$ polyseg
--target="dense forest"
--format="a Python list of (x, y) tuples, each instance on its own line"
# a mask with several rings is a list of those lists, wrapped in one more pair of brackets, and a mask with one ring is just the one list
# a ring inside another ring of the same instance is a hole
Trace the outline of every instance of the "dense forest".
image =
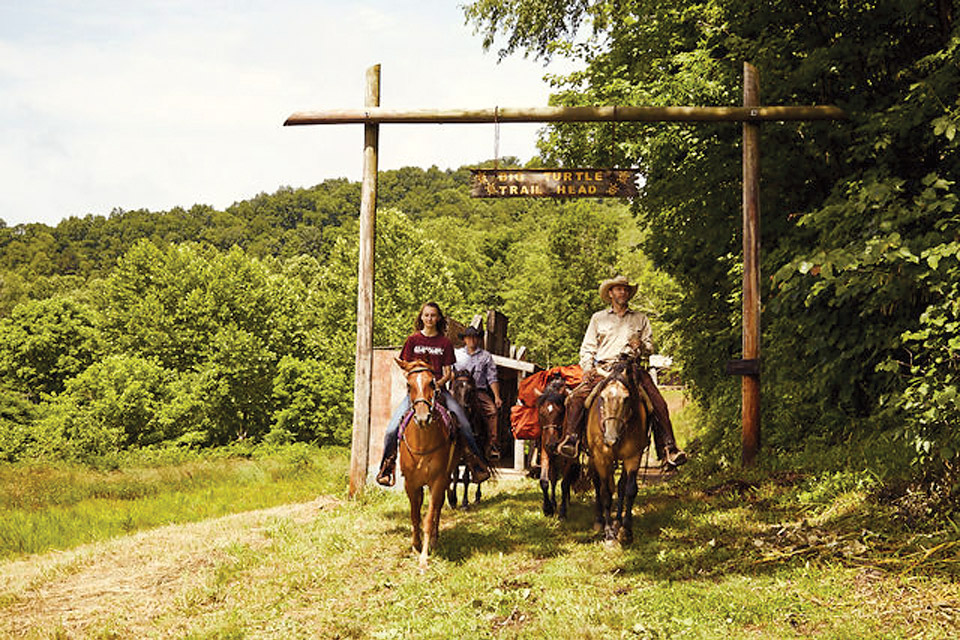
[[(582, 70), (552, 78), (554, 104), (739, 105), (744, 60), (760, 69), (763, 105), (835, 104), (850, 114), (846, 121), (766, 123), (762, 130), (763, 408), (765, 459), (774, 464), (797, 452), (820, 464), (938, 472), (954, 469), (960, 449), (960, 393), (960, 222), (956, 179), (960, 174), (960, 58), (956, 0), (841, 2), (834, 0), (581, 1), (477, 0), (465, 6), (466, 18), (501, 56), (568, 57)], [(38, 455), (86, 458), (121, 448), (152, 445), (209, 446), (241, 438), (339, 443), (349, 437), (356, 284), (356, 224), (360, 185), (332, 179), (312, 188), (262, 194), (221, 211), (203, 205), (163, 212), (129, 211), (0, 229), (0, 453), (11, 460)], [(702, 459), (721, 466), (738, 461), (740, 381), (724, 374), (724, 363), (740, 356), (740, 128), (729, 123), (617, 125), (557, 124), (543, 130), (536, 166), (635, 166), (647, 179), (634, 202), (479, 201), (468, 198), (468, 171), (408, 168), (381, 174), (377, 238), (376, 344), (397, 344), (408, 331), (419, 302), (432, 298), (461, 321), (494, 306), (511, 317), (511, 338), (543, 365), (572, 362), (588, 316), (598, 307), (597, 282), (619, 271), (641, 283), (639, 306), (653, 316), (661, 349), (674, 357), (703, 415)]]
[[(124, 448), (148, 446), (218, 446), (238, 439), (346, 444), (350, 436), (356, 315), (358, 183), (332, 179), (309, 189), (281, 189), (218, 211), (206, 206), (160, 212), (132, 211), (65, 219), (55, 227), (37, 224), (0, 228), (2, 303), (0, 325), (0, 454), (9, 461), (40, 456), (91, 460)], [(590, 313), (598, 307), (597, 282), (621, 269), (647, 281), (642, 303), (653, 315), (671, 286), (633, 249), (640, 235), (625, 202), (491, 201), (469, 199), (470, 171), (406, 168), (380, 175), (378, 219), (375, 345), (397, 345), (412, 331), (413, 318), (423, 300), (437, 300), (449, 315), (463, 322), (492, 307), (511, 317), (511, 337), (542, 364), (572, 363)]]

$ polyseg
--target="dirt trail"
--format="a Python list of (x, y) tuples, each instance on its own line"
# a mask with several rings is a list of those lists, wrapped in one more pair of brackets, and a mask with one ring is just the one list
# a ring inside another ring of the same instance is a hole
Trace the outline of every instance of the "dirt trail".
[(202, 588), (209, 569), (235, 545), (254, 546), (267, 543), (266, 528), (279, 521), (301, 524), (311, 521), (321, 512), (339, 504), (336, 498), (322, 497), (317, 500), (227, 516), (195, 523), (166, 526), (62, 552), (52, 552), (0, 564), (0, 636), (7, 637), (50, 632), (60, 629), (69, 633), (85, 633), (100, 620), (118, 621), (126, 634), (139, 629), (148, 636), (152, 621), (172, 610), (193, 590)]

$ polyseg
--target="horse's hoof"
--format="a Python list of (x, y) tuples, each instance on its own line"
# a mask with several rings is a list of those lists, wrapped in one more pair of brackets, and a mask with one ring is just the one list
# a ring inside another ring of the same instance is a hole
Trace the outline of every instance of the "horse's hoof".
[(543, 512), (544, 516), (552, 516), (554, 513), (554, 507), (548, 503), (543, 504)]
[(622, 546), (628, 546), (632, 544), (633, 540), (633, 536), (632, 531), (625, 528), (621, 528), (618, 533), (617, 537)]

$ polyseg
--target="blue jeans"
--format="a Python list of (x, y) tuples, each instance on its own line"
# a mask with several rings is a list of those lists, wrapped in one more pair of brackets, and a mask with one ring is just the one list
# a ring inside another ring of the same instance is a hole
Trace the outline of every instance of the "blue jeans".
[[(480, 451), (475, 439), (470, 422), (462, 408), (445, 388), (441, 393), (441, 400), (446, 408), (455, 415), (459, 423), (460, 430), (472, 452), (485, 462), (485, 458)], [(384, 450), (383, 459), (385, 460), (389, 453), (396, 451), (398, 444), (398, 431), (401, 420), (411, 406), (409, 396), (405, 395), (395, 410), (388, 423), (384, 439)]]

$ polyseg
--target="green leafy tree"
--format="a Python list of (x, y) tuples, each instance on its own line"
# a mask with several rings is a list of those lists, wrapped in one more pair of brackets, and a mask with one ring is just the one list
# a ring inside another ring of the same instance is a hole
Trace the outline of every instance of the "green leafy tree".
[(66, 381), (82, 372), (98, 358), (102, 348), (97, 314), (92, 308), (68, 298), (58, 297), (28, 302), (17, 306), (9, 318), (0, 319), (0, 370), (7, 383), (37, 402), (43, 394), (54, 394), (63, 390)]
[(273, 393), (276, 409), (273, 416), (272, 438), (282, 441), (294, 440), (330, 444), (348, 444), (351, 436), (352, 395), (345, 392), (354, 384), (346, 369), (332, 366), (317, 360), (301, 360), (286, 355), (279, 363), (273, 385)]
[(154, 362), (143, 358), (112, 354), (67, 382), (65, 391), (43, 407), (43, 415), (36, 426), (39, 451), (49, 454), (58, 454), (69, 458), (88, 459), (135, 446), (151, 445), (177, 437), (176, 426), (162, 420), (164, 405), (170, 401), (170, 383), (174, 375)]

